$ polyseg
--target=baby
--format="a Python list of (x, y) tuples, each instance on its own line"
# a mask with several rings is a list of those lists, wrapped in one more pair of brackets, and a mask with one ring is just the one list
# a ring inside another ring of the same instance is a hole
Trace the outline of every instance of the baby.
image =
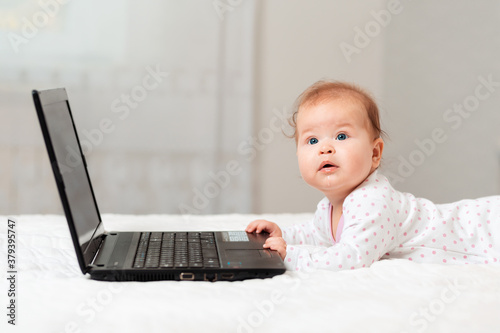
[(481, 263), (485, 264), (500, 263), (500, 196), (495, 196), (438, 205), (426, 199), (416, 198), (411, 194), (399, 192), (392, 188), (386, 177), (377, 171), (381, 161), (384, 145), (377, 106), (371, 97), (359, 87), (345, 83), (320, 81), (305, 90), (297, 99), (297, 110), (290, 121), (294, 127), (300, 173), (306, 182), (323, 193), (326, 197), (319, 202), (314, 218), (308, 223), (282, 229), (275, 223), (264, 220), (253, 221), (246, 227), (247, 232), (268, 232), (271, 236), (263, 247), (278, 251), (288, 269), (298, 270), (311, 270), (317, 268), (336, 270), (368, 267), (377, 260), (396, 258), (425, 263), (472, 264)]

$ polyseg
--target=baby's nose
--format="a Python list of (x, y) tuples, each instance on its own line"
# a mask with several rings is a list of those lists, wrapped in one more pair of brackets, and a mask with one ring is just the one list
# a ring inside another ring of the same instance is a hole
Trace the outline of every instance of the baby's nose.
[(334, 146), (328, 145), (323, 145), (320, 150), (320, 154), (331, 154), (335, 152), (334, 148), (332, 147)]

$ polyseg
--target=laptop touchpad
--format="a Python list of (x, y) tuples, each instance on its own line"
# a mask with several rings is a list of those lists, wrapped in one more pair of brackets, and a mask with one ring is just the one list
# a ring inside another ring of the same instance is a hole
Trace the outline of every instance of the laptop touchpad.
[(242, 249), (226, 249), (225, 252), (228, 259), (233, 260), (244, 258), (269, 258), (272, 256), (269, 250), (264, 250)]

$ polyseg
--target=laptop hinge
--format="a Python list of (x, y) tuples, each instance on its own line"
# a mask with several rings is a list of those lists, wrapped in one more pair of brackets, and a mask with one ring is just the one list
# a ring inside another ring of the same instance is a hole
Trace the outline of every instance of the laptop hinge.
[(93, 256), (91, 263), (88, 266), (88, 268), (93, 268), (97, 267), (94, 263), (104, 243), (104, 241), (108, 234), (109, 233), (105, 232), (100, 236), (101, 240), (98, 248), (95, 252), (94, 258)]

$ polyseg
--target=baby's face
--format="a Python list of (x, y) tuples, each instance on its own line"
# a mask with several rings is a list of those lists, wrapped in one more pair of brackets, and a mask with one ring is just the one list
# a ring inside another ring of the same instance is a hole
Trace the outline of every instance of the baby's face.
[(316, 105), (306, 107), (300, 110), (297, 117), (297, 153), (300, 171), (303, 178), (308, 184), (321, 191), (328, 197), (331, 195), (336, 197), (341, 196), (345, 197), (378, 167), (383, 147), (382, 138), (374, 139), (366, 111), (362, 104), (351, 98), (343, 98), (324, 101)]

